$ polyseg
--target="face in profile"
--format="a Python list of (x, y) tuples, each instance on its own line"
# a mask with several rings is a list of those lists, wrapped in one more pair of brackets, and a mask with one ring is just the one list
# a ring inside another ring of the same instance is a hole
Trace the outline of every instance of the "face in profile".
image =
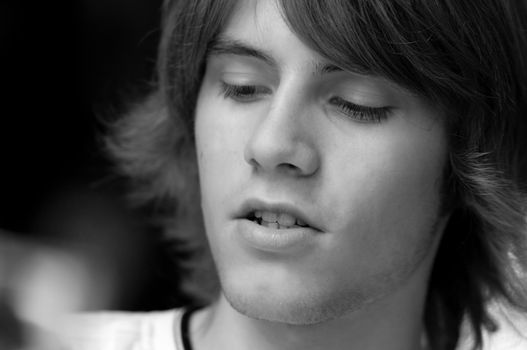
[(345, 315), (410, 286), (424, 285), (445, 220), (440, 216), (442, 176), (446, 161), (447, 147), (443, 116), (423, 99), (384, 78), (343, 71), (302, 42), (284, 21), (278, 4), (273, 1), (244, 1), (239, 4), (210, 53), (197, 104), (195, 129), (203, 212), (207, 234), (220, 277), (224, 296), (237, 310), (252, 317), (294, 324), (310, 324)]

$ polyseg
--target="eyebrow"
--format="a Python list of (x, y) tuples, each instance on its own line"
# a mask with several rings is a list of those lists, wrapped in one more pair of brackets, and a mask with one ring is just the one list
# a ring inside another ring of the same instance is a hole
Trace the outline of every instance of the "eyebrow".
[[(247, 43), (237, 40), (223, 37), (219, 37), (210, 44), (208, 51), (208, 56), (219, 55), (233, 55), (250, 57), (255, 58), (274, 68), (278, 68), (278, 63), (270, 54)], [(318, 76), (335, 72), (340, 72), (345, 71), (334, 64), (315, 61), (312, 62), (313, 70), (313, 75)]]

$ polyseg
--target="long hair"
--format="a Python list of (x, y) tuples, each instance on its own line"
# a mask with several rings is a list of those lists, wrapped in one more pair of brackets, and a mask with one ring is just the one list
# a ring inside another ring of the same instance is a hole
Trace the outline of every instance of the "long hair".
[[(444, 178), (444, 209), (451, 217), (442, 238), (430, 280), (424, 320), (431, 348), (438, 350), (454, 349), (460, 336), (461, 325), (465, 320), (472, 330), (475, 350), (481, 347), (483, 331), (496, 329), (487, 307), (490, 300), (502, 300), (515, 307), (527, 310), (527, 291), (522, 275), (527, 266), (527, 240), (523, 191), (526, 178), (527, 100), (527, 11), (522, 0), (441, 0), (343, 0), (321, 1), (281, 0), (283, 16), (293, 31), (311, 48), (345, 70), (384, 77), (412, 91), (431, 102), (445, 113), (449, 139), (449, 161)], [(195, 106), (205, 67), (208, 50), (236, 5), (235, 0), (168, 0), (164, 3), (161, 45), (159, 49), (156, 90), (116, 124), (108, 143), (109, 149), (120, 165), (120, 171), (133, 181), (133, 198), (137, 204), (153, 206), (156, 221), (165, 227), (167, 237), (184, 238), (197, 250), (205, 243), (199, 201), (193, 127)], [(203, 276), (204, 268), (193, 276)], [(201, 253), (196, 260), (205, 258)]]

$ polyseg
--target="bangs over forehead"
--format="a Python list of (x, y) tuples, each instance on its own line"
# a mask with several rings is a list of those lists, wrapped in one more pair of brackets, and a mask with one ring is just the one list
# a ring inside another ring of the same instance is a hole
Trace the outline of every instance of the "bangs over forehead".
[[(493, 34), (493, 29), (508, 25), (494, 21), (505, 18), (500, 8), (486, 9), (487, 16), (480, 14), (478, 5), (468, 5), (466, 1), (447, 0), (443, 1), (403, 0), (386, 1), (382, 0), (345, 0), (323, 1), (281, 0), (281, 6), (286, 20), (292, 29), (305, 43), (323, 56), (343, 69), (357, 72), (382, 76), (445, 107), (454, 107), (458, 113), (462, 102), (483, 103), (486, 97), (503, 97), (508, 93), (505, 81), (510, 81), (503, 67), (497, 68), (497, 62), (510, 62), (504, 43)], [(488, 11), (496, 11), (496, 16), (490, 20)], [(488, 33), (482, 32), (480, 28), (489, 28)], [(494, 87), (495, 91), (489, 91), (488, 87)]]

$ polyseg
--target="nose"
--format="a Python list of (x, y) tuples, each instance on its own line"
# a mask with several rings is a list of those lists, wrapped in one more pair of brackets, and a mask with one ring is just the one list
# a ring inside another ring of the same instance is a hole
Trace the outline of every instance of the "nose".
[(276, 172), (303, 177), (315, 174), (319, 168), (320, 160), (316, 145), (314, 131), (310, 124), (310, 118), (305, 104), (295, 102), (285, 94), (281, 96), (276, 95), (269, 107), (258, 120), (254, 127), (253, 133), (245, 146), (244, 155), (245, 161), (257, 170), (271, 173)]

